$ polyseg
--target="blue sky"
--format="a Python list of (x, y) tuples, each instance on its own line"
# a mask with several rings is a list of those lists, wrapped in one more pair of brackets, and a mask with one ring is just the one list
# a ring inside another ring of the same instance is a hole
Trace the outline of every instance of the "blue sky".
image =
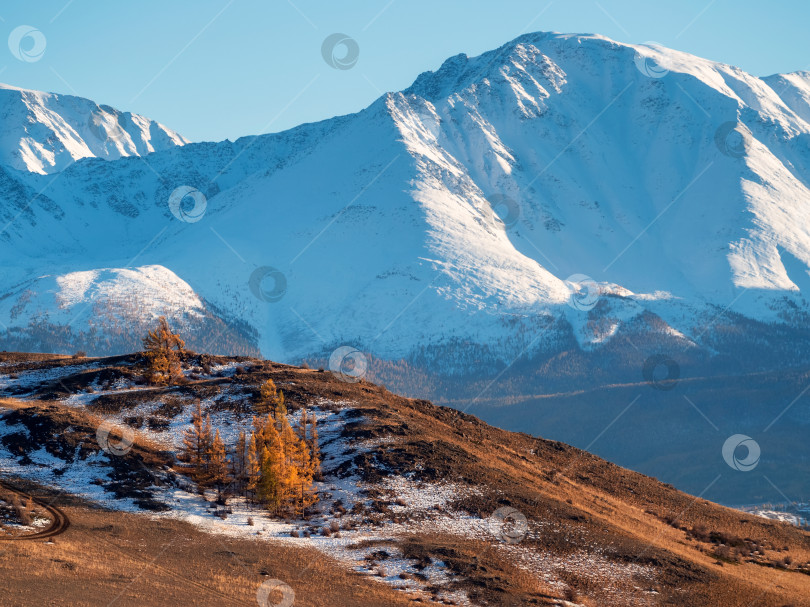
[[(810, 38), (806, 34), (810, 8), (808, 0), (782, 0), (768, 4), (752, 0), (598, 0), (483, 1), (475, 0), (394, 0), (333, 2), (306, 0), (215, 0), (104, 2), (97, 0), (5, 0), (0, 5), (0, 28), (6, 38), (21, 24), (40, 30), (47, 44), (39, 61), (26, 62), (16, 59), (8, 47), (0, 50), (0, 81), (17, 86), (79, 95), (154, 118), (193, 140), (216, 140), (282, 130), (300, 124), (362, 109), (384, 92), (406, 88), (420, 72), (437, 68), (445, 58), (463, 52), (473, 56), (496, 47), (526, 31), (597, 32), (623, 42), (654, 42), (738, 66), (758, 76), (810, 68)], [(320, 54), (324, 38), (339, 31), (358, 41), (359, 59), (351, 69), (341, 70), (328, 66)]]

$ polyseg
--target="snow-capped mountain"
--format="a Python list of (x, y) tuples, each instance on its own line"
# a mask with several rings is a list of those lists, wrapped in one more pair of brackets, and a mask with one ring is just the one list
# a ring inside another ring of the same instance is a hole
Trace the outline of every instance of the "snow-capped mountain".
[[(75, 297), (61, 298), (51, 285), (78, 274), (90, 280), (132, 267), (165, 267), (165, 276), (177, 276), (178, 295), (139, 310), (140, 315), (158, 314), (171, 302), (182, 315), (202, 302), (226, 321), (244, 326), (264, 355), (285, 361), (326, 354), (344, 342), (382, 358), (431, 360), (440, 351), (455, 353), (440, 366), (449, 373), (473, 362), (507, 364), (518, 355), (555, 351), (571, 335), (585, 351), (603, 347), (630, 331), (652, 333), (690, 348), (698, 344), (716, 352), (715, 319), (799, 327), (808, 313), (805, 297), (810, 290), (810, 75), (803, 73), (757, 78), (737, 68), (657, 46), (621, 44), (599, 36), (530, 33), (480, 57), (455, 56), (402, 92), (385, 94), (363, 111), (273, 134), (211, 144), (188, 144), (155, 126), (172, 144), (141, 159), (82, 160), (62, 170), (58, 177), (38, 175), (64, 165), (43, 162), (0, 174), (3, 299), (0, 304), (7, 337), (17, 339), (43, 318), (68, 316), (102, 290), (87, 286)], [(78, 343), (85, 323), (70, 325)]]
[(0, 117), (3, 127), (0, 137), (0, 164), (21, 170), (44, 174), (59, 172), (77, 160), (90, 157), (113, 159), (129, 156), (139, 156), (188, 143), (183, 137), (160, 124), (140, 115), (119, 111), (109, 106), (97, 104), (90, 100), (74, 96), (40, 92), (0, 84)]

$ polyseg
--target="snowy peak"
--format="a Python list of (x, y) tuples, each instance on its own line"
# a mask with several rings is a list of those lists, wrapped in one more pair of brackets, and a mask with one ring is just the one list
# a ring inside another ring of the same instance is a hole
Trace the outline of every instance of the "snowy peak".
[[(810, 133), (810, 83), (803, 73), (760, 79), (737, 68), (651, 43), (631, 46), (593, 35), (531, 33), (475, 58), (460, 54), (447, 60), (437, 71), (421, 74), (410, 88), (392, 99), (392, 114), (412, 154), (418, 157), (423, 183), (443, 196), (458, 195), (458, 207), (484, 208), (493, 196), (508, 199), (507, 222), (474, 219), (491, 232), (506, 232), (508, 248), (530, 258), (562, 279), (577, 272), (596, 277), (610, 271), (600, 282), (614, 282), (638, 294), (665, 291), (721, 301), (727, 297), (729, 268), (733, 287), (797, 291), (782, 268), (779, 247), (809, 265), (803, 223), (785, 220), (805, 216), (808, 192), (806, 141)], [(696, 242), (685, 228), (697, 217), (709, 218), (707, 232)], [(660, 257), (664, 241), (671, 271), (648, 267), (648, 260)], [(755, 215), (757, 226), (740, 224), (742, 212)], [(707, 208), (705, 200), (718, 200)]]
[(596, 73), (600, 65), (606, 61), (629, 60), (629, 65), (633, 64), (634, 46), (621, 44), (602, 36), (590, 34), (563, 34), (552, 32), (537, 32), (522, 35), (498, 48), (475, 57), (469, 57), (463, 53), (447, 59), (438, 70), (422, 73), (404, 93), (418, 95), (433, 101), (483, 84), (488, 86), (495, 82), (507, 81), (518, 72), (530, 77), (538, 77), (538, 86), (545, 80), (560, 84), (560, 65), (574, 61)]
[(782, 100), (796, 115), (809, 124), (810, 124), (810, 72), (793, 72), (795, 73), (773, 75), (763, 79), (776, 93)]
[(702, 84), (743, 106), (774, 115), (792, 110), (806, 121), (810, 107), (810, 74), (803, 72), (760, 78), (751, 75), (736, 67), (706, 59), (651, 42), (640, 44), (620, 43), (600, 35), (588, 34), (564, 34), (553, 32), (537, 32), (522, 35), (498, 48), (475, 57), (460, 54), (447, 59), (438, 70), (422, 73), (404, 93), (419, 96), (433, 102), (472, 92), (480, 94), (481, 90), (494, 91), (504, 83), (520, 94), (518, 102), (531, 104), (555, 92), (562, 93), (566, 83), (574, 81), (576, 88), (591, 87), (595, 96), (601, 97), (606, 89), (614, 94), (633, 82), (651, 84), (668, 76), (689, 90)]
[(80, 97), (22, 89), (0, 84), (0, 118), (4, 126), (0, 138), (0, 164), (20, 170), (43, 174), (59, 172), (77, 160), (90, 157), (113, 159), (129, 156), (138, 156), (187, 144), (185, 138), (156, 122), (139, 115), (121, 111)]
[(535, 59), (541, 54), (539, 49), (529, 41), (538, 39), (538, 34), (528, 38), (524, 36), (497, 49), (472, 58), (464, 54), (458, 54), (446, 60), (437, 71), (423, 72), (410, 87), (403, 92), (407, 94), (417, 95), (432, 101), (446, 97), (495, 78), (510, 66), (518, 65), (526, 59), (528, 54), (532, 54)]
[(187, 284), (166, 268), (157, 265), (134, 268), (104, 268), (40, 276), (22, 283), (5, 293), (0, 306), (3, 316), (14, 318), (19, 315), (41, 319), (60, 324), (78, 322), (84, 326), (100, 325), (109, 320), (130, 327), (139, 317), (150, 323), (162, 315), (179, 315), (200, 318), (204, 312), (204, 304)]

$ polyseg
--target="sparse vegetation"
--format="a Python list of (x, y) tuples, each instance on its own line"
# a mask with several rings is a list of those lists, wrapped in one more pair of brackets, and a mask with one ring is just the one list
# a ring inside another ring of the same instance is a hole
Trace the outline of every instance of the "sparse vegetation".
[(286, 409), (283, 392), (279, 391), (272, 379), (267, 379), (261, 386), (258, 400), (253, 407), (260, 414), (266, 415), (268, 414), (272, 415), (274, 419), (279, 415), (286, 414)]
[[(168, 605), (194, 605), (198, 607), (212, 607), (256, 605), (257, 585), (268, 576), (289, 581), (294, 586), (296, 607), (316, 607), (322, 605), (351, 605), (355, 607), (405, 607), (413, 604), (410, 598), (389, 587), (358, 576), (347, 576), (344, 568), (330, 559), (322, 559), (316, 550), (277, 544), (269, 551), (266, 542), (211, 535), (187, 523), (167, 519), (155, 520), (135, 514), (101, 510), (78, 500), (52, 494), (47, 500), (58, 499), (70, 515), (72, 527), (52, 544), (41, 542), (5, 542), (0, 545), (0, 578), (2, 585), (1, 605), (11, 607), (34, 605), (68, 605), (85, 606), (108, 605), (117, 595), (123, 597), (113, 604), (161, 607)], [(136, 542), (137, 549), (124, 549), (122, 542)]]

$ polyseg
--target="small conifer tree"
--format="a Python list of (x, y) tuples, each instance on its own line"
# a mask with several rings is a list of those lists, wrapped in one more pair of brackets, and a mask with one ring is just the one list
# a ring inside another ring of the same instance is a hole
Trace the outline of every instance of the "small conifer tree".
[(228, 471), (225, 446), (220, 436), (219, 430), (216, 430), (212, 442), (211, 440), (208, 462), (208, 475), (209, 482), (215, 486), (217, 490), (217, 497), (220, 502), (223, 500), (223, 491), (228, 481)]
[(143, 338), (144, 354), (146, 361), (146, 379), (150, 384), (159, 385), (166, 385), (183, 378), (180, 355), (184, 352), (185, 343), (179, 335), (172, 332), (165, 315), (158, 318), (158, 326)]
[(190, 465), (192, 479), (199, 484), (206, 485), (208, 460), (212, 442), (210, 420), (203, 418), (199, 399), (192, 414), (191, 426), (185, 430), (180, 453), (180, 460)]

